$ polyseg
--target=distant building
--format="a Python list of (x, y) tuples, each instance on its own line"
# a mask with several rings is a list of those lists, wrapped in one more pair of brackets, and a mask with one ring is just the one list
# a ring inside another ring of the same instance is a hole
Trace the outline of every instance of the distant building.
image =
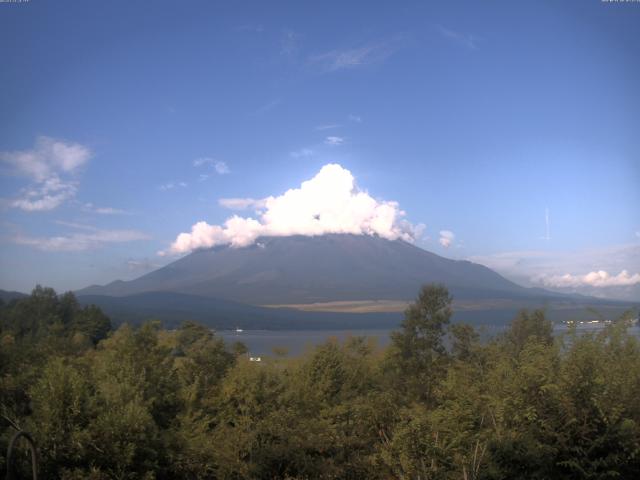
[(252, 362), (261, 362), (261, 357), (249, 357), (249, 360)]

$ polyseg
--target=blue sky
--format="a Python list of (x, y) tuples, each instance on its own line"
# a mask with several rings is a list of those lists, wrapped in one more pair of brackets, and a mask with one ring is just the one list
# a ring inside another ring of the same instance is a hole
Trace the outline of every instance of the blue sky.
[[(157, 255), (199, 220), (216, 226), (233, 214), (256, 217), (255, 212), (233, 212), (219, 204), (219, 199), (275, 197), (315, 176), (324, 164), (337, 163), (351, 172), (359, 188), (378, 201), (396, 201), (410, 223), (427, 227), (416, 238), (417, 245), (445, 256), (478, 260), (525, 284), (547, 281), (546, 286), (598, 287), (582, 276), (602, 270), (621, 281), (601, 284), (636, 288), (640, 265), (640, 3), (574, 2), (124, 2), (36, 1), (0, 4), (0, 272), (0, 288), (28, 291), (38, 282), (63, 290), (138, 276), (173, 259)], [(545, 209), (549, 210), (550, 238), (546, 238)]]

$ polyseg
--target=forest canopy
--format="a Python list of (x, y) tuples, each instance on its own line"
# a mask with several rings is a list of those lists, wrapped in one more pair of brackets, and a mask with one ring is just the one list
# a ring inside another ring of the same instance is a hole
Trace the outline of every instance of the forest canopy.
[[(579, 334), (574, 330), (557, 337), (543, 311), (520, 312), (505, 333), (482, 343), (473, 326), (451, 322), (451, 298), (444, 285), (423, 286), (387, 348), (380, 348), (368, 338), (353, 336), (342, 342), (329, 340), (298, 357), (288, 357), (283, 349), (259, 363), (250, 361), (242, 344), (227, 344), (205, 326), (186, 321), (178, 330), (164, 330), (159, 322), (114, 327), (97, 306), (81, 307), (71, 292), (59, 296), (52, 289), (37, 287), (29, 297), (0, 304), (0, 447), (3, 451), (18, 428), (30, 432), (38, 444), (40, 478), (87, 479), (465, 479), (565, 478), (570, 479), (640, 478), (640, 344), (628, 331), (625, 317), (595, 333)], [(23, 444), (14, 463), (18, 472), (27, 479), (31, 467)], [(4, 456), (0, 458), (0, 473), (8, 467)]]

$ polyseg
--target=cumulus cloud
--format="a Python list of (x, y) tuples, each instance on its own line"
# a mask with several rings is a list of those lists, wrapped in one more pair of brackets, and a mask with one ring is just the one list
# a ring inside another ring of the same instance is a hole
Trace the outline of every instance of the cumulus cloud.
[(440, 234), (439, 242), (443, 247), (448, 248), (451, 246), (455, 238), (455, 234), (451, 231), (447, 230), (442, 230), (438, 233)]
[(344, 138), (337, 136), (327, 136), (325, 139), (324, 143), (331, 146), (338, 146), (343, 144), (344, 142)]
[[(253, 244), (259, 236), (320, 235), (334, 233), (365, 235), (376, 235), (391, 240), (400, 239), (411, 242), (419, 235), (423, 227), (413, 225), (403, 219), (405, 214), (396, 202), (377, 200), (356, 186), (355, 180), (350, 171), (337, 164), (327, 164), (311, 179), (302, 183), (299, 188), (290, 189), (278, 197), (271, 196), (261, 201), (258, 219), (242, 217), (235, 215), (226, 220), (223, 225), (211, 225), (204, 221), (194, 224), (189, 232), (179, 234), (166, 253), (178, 254), (219, 245), (230, 245), (234, 247), (243, 247)], [(252, 199), (222, 199), (224, 206), (241, 207), (257, 206)]]
[(534, 278), (534, 280), (548, 287), (563, 288), (573, 288), (589, 286), (590, 287), (611, 287), (628, 286), (640, 284), (640, 272), (632, 275), (626, 270), (622, 270), (618, 275), (612, 275), (602, 269), (598, 271), (593, 271), (584, 275), (573, 275), (569, 274), (548, 276), (544, 275)]
[(20, 197), (11, 201), (10, 206), (27, 211), (43, 211), (55, 209), (67, 200), (75, 196), (77, 189), (77, 182), (73, 177), (78, 171), (92, 156), (90, 149), (77, 143), (70, 143), (44, 136), (40, 136), (32, 149), (23, 151), (0, 152), (0, 160), (3, 164), (8, 165), (15, 174), (29, 178), (33, 184), (22, 190)]

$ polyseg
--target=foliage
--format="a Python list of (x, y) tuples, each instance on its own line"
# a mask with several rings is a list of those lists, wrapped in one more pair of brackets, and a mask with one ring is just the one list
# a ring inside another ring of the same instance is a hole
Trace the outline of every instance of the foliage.
[[(0, 449), (4, 450), (15, 427), (31, 431), (39, 446), (42, 478), (81, 479), (536, 479), (557, 478), (578, 479), (639, 478), (640, 474), (640, 344), (627, 331), (627, 322), (616, 322), (596, 334), (569, 333), (565, 338), (553, 338), (553, 326), (542, 311), (520, 312), (504, 335), (483, 343), (470, 325), (450, 324), (451, 298), (443, 285), (424, 286), (386, 350), (355, 336), (341, 343), (332, 339), (296, 358), (281, 352), (260, 362), (249, 362), (244, 345), (227, 345), (207, 328), (187, 321), (176, 331), (163, 330), (156, 321), (136, 328), (126, 325), (112, 331), (108, 318), (97, 307), (81, 307), (72, 294), (57, 295), (53, 290), (37, 286), (30, 297), (0, 305)], [(27, 458), (20, 448), (17, 466), (24, 477), (28, 471)]]
[(397, 381), (395, 387), (409, 399), (421, 401), (429, 403), (433, 401), (438, 381), (443, 377), (446, 368), (447, 354), (443, 341), (445, 329), (449, 323), (452, 314), (451, 305), (452, 299), (444, 285), (430, 285), (422, 288), (416, 301), (405, 310), (405, 318), (401, 325), (401, 330), (392, 333), (391, 338), (392, 344), (389, 350), (387, 365), (388, 371)]

